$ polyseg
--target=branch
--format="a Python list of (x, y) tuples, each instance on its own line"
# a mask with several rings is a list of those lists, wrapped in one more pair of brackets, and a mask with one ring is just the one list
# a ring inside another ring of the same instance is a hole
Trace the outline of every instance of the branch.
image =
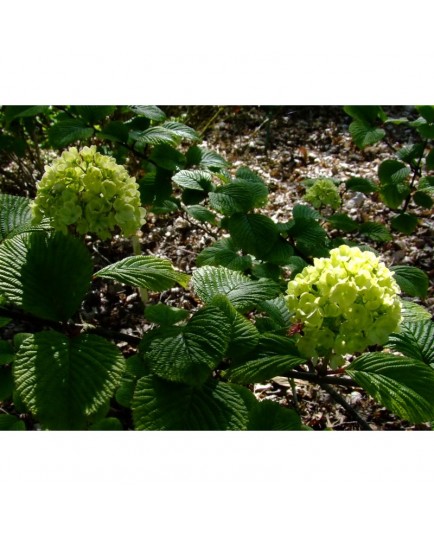
[(307, 372), (291, 371), (285, 374), (286, 377), (308, 381), (312, 383), (316, 383), (322, 386), (326, 384), (333, 384), (347, 386), (359, 386), (355, 381), (350, 378), (345, 377), (325, 376), (320, 376), (315, 373)]
[(354, 418), (360, 425), (363, 430), (371, 431), (373, 430), (371, 427), (359, 414), (336, 390), (329, 385), (324, 384), (320, 386), (325, 390), (325, 391), (329, 393), (331, 397), (335, 399), (335, 401), (342, 405)]

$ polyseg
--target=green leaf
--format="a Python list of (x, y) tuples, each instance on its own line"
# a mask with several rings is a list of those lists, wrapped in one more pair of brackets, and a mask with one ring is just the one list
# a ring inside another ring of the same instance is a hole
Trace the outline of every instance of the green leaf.
[(179, 384), (172, 383), (150, 376), (144, 376), (138, 382), (132, 404), (134, 422), (136, 430), (178, 430), (182, 431), (197, 430), (211, 431), (216, 430), (244, 430), (247, 426), (248, 412), (242, 397), (228, 384), (211, 380), (200, 388)]
[(202, 148), (195, 147), (195, 156), (196, 162), (194, 163), (202, 169), (208, 170), (216, 172), (224, 169), (230, 166), (229, 164), (224, 158), (214, 151)]
[(12, 320), (12, 318), (0, 316), (0, 328), (4, 327), (9, 324)]
[(364, 105), (366, 106), (344, 106), (344, 111), (353, 118), (353, 119), (370, 123), (374, 122), (378, 117), (382, 110), (380, 106)]
[(390, 160), (390, 159), (382, 162), (379, 166), (378, 171), (378, 175), (381, 183), (386, 185), (395, 184), (402, 182), (407, 178), (410, 173), (410, 169), (404, 163), (397, 160)]
[(110, 141), (126, 143), (128, 142), (129, 133), (129, 129), (127, 125), (120, 121), (112, 121), (107, 123), (101, 131), (96, 134), (98, 138), (110, 140)]
[(392, 228), (400, 232), (407, 234), (412, 234), (416, 228), (418, 224), (418, 218), (410, 214), (404, 213), (392, 218), (390, 222)]
[(201, 170), (181, 170), (172, 177), (173, 182), (184, 188), (208, 192), (212, 191), (213, 187), (212, 179), (212, 175), (210, 172)]
[(434, 149), (431, 149), (426, 159), (426, 166), (427, 170), (433, 170), (434, 168)]
[(217, 188), (215, 192), (210, 193), (209, 198), (210, 203), (213, 208), (227, 216), (230, 216), (237, 212), (246, 212), (262, 206), (267, 202), (268, 196), (268, 189), (262, 181), (251, 181), (236, 179), (231, 182)]
[(178, 170), (180, 168), (185, 165), (186, 160), (184, 155), (173, 147), (167, 144), (162, 144), (155, 146), (148, 158), (157, 165), (165, 169), (172, 171)]
[(145, 358), (154, 374), (166, 380), (182, 382), (192, 385), (199, 385), (205, 382), (210, 376), (213, 370), (220, 362), (225, 354), (229, 340), (230, 332), (230, 324), (225, 314), (218, 307), (204, 307), (192, 316), (188, 323), (184, 326), (163, 329), (151, 334), (152, 338), (145, 353)]
[(321, 226), (319, 223), (311, 219), (297, 218), (294, 224), (289, 231), (290, 235), (295, 238), (297, 248), (304, 254), (318, 257), (327, 255), (328, 251), (325, 246), (327, 238), (327, 233)]
[(144, 312), (145, 318), (151, 322), (164, 326), (170, 326), (178, 323), (186, 319), (189, 315), (189, 311), (182, 309), (168, 306), (162, 303), (159, 303), (155, 305), (147, 305)]
[(10, 343), (7, 341), (0, 340), (0, 365), (3, 365), (11, 363), (14, 359), (14, 352), (12, 347)]
[(390, 241), (392, 238), (389, 232), (386, 227), (382, 224), (375, 222), (365, 222), (359, 226), (359, 232), (372, 240), (382, 242)]
[(222, 266), (232, 270), (234, 270), (242, 272), (252, 267), (252, 258), (248, 255), (240, 255), (231, 238), (223, 238), (201, 251), (196, 258), (196, 263), (198, 267), (206, 265), (217, 266)]
[(30, 206), (30, 201), (28, 198), (6, 194), (0, 193), (0, 240), (2, 240), (8, 236), (13, 230), (30, 223), (32, 216)]
[(357, 222), (352, 219), (347, 215), (343, 213), (338, 213), (326, 218), (333, 228), (341, 230), (347, 232), (352, 232), (358, 229), (359, 225)]
[(88, 124), (92, 124), (98, 123), (105, 118), (110, 115), (116, 110), (116, 106), (107, 105), (103, 106), (99, 105), (86, 105), (82, 106), (76, 106), (74, 107), (77, 112), (83, 120), (84, 119)]
[[(263, 260), (268, 262), (282, 266), (286, 266), (291, 260), (294, 254), (294, 249), (283, 237), (279, 237), (275, 243), (273, 248), (268, 254), (263, 256)], [(265, 266), (262, 263), (261, 266)]]
[(153, 126), (141, 131), (130, 131), (130, 136), (132, 140), (138, 142), (142, 145), (146, 145), (148, 144), (155, 145), (163, 143), (167, 143), (172, 145), (176, 145), (179, 143), (180, 139), (175, 132), (165, 128), (161, 126)]
[(286, 267), (290, 269), (291, 273), (291, 277), (290, 278), (292, 279), (299, 273), (308, 265), (306, 261), (301, 257), (297, 256), (293, 256), (286, 265)]
[(130, 108), (135, 114), (143, 116), (151, 120), (157, 121), (157, 122), (166, 120), (166, 115), (161, 109), (156, 106), (152, 105), (142, 105), (140, 106), (131, 106)]
[(417, 322), (426, 320), (431, 318), (431, 314), (422, 306), (416, 303), (407, 300), (401, 299), (402, 311), (403, 322)]
[(215, 214), (206, 208), (201, 205), (192, 205), (187, 207), (187, 211), (189, 215), (190, 215), (195, 219), (199, 221), (209, 223), (213, 225), (217, 225), (217, 220)]
[(5, 118), (7, 123), (11, 122), (16, 118), (20, 118), (33, 117), (40, 114), (43, 114), (48, 111), (50, 107), (45, 105), (31, 106), (7, 106), (5, 109)]
[(364, 193), (365, 194), (372, 193), (378, 190), (378, 188), (374, 181), (365, 178), (357, 177), (351, 177), (344, 183), (347, 190)]
[(90, 426), (89, 430), (96, 431), (120, 431), (124, 429), (119, 419), (113, 417), (109, 417), (101, 420), (91, 426)]
[(94, 274), (94, 277), (99, 277), (113, 279), (122, 283), (148, 289), (157, 292), (169, 289), (175, 284), (179, 284), (185, 288), (188, 284), (190, 277), (186, 274), (176, 271), (169, 260), (153, 256), (135, 255), (137, 256), (127, 257), (102, 269)]
[(12, 415), (4, 414), (0, 413), (0, 431), (26, 431), (25, 423), (23, 421)]
[(434, 139), (434, 124), (422, 124), (424, 125), (419, 126), (417, 130), (422, 137), (428, 139)]
[(283, 376), (298, 365), (305, 363), (307, 359), (302, 357), (289, 355), (273, 355), (275, 356), (265, 357), (259, 359), (255, 359), (234, 367), (230, 367), (227, 372), (228, 379), (233, 382), (243, 384), (257, 383), (269, 380), (276, 376)]
[(91, 137), (94, 133), (94, 129), (87, 126), (81, 119), (65, 119), (60, 121), (59, 121), (53, 125), (48, 129), (48, 139), (50, 144), (55, 148), (62, 148), (79, 140), (83, 141)]
[(14, 384), (12, 374), (12, 368), (0, 367), (0, 402), (10, 399), (12, 396), (14, 388)]
[(391, 334), (388, 341), (387, 346), (395, 351), (399, 352), (407, 357), (420, 360), (434, 368), (434, 323), (430, 320), (425, 320), (416, 322), (407, 322), (402, 324), (400, 332)]
[(356, 144), (359, 149), (363, 149), (367, 146), (372, 145), (376, 143), (385, 137), (385, 130), (381, 128), (376, 127), (367, 122), (363, 121), (356, 120), (351, 123), (349, 127), (349, 131), (355, 144)]
[(406, 293), (410, 296), (418, 297), (422, 298), (426, 297), (428, 289), (429, 281), (427, 274), (418, 268), (411, 266), (403, 266), (393, 266), (390, 268), (393, 273), (396, 280), (402, 291)]
[(376, 352), (362, 355), (354, 361), (346, 368), (346, 372), (375, 399), (401, 418), (416, 423), (432, 420), (434, 416), (434, 370), (418, 360), (382, 353)]
[(316, 210), (308, 205), (298, 203), (294, 205), (292, 214), (294, 219), (300, 219), (298, 218), (307, 219), (319, 220), (321, 217), (320, 213)]
[(409, 164), (410, 164), (415, 160), (419, 160), (423, 156), (424, 150), (424, 144), (420, 143), (416, 143), (418, 144), (413, 144), (405, 146), (398, 151), (397, 150), (396, 156), (401, 160)]
[(302, 424), (300, 417), (296, 411), (284, 407), (270, 400), (264, 400), (260, 402), (257, 402), (250, 411), (249, 416), (249, 421), (247, 429), (253, 431), (298, 431), (307, 429)]
[(225, 296), (219, 295), (211, 300), (210, 304), (219, 308), (226, 316), (230, 324), (230, 331), (229, 344), (225, 354), (229, 357), (233, 357), (238, 358), (253, 350), (257, 346), (259, 339), (259, 333), (254, 324), (238, 312), (235, 308)]
[(231, 216), (228, 223), (228, 228), (235, 246), (244, 251), (252, 254), (259, 259), (264, 259), (271, 251), (278, 239), (279, 235), (276, 225), (271, 218), (260, 214), (250, 214), (236, 213)]
[(279, 292), (279, 285), (272, 281), (265, 279), (254, 281), (240, 273), (223, 267), (204, 266), (200, 268), (196, 269), (192, 277), (192, 284), (195, 291), (199, 298), (206, 303), (210, 302), (215, 296), (220, 295), (226, 296), (235, 308), (241, 312), (244, 312), (252, 309), (259, 303), (265, 300), (274, 298)]
[(173, 132), (182, 139), (193, 141), (200, 141), (200, 137), (198, 133), (192, 128), (182, 123), (171, 121), (165, 121), (161, 126)]
[(291, 320), (291, 314), (289, 310), (285, 300), (283, 296), (279, 296), (271, 300), (267, 300), (262, 302), (258, 304), (257, 308), (261, 311), (266, 313), (279, 327), (284, 328), (289, 327)]
[(394, 209), (398, 209), (402, 203), (407, 197), (411, 192), (410, 187), (405, 183), (396, 184), (382, 185), (380, 189), (380, 196), (383, 202), (390, 208)]
[(415, 203), (417, 205), (427, 209), (430, 209), (434, 203), (432, 196), (428, 192), (428, 191), (421, 190), (417, 190), (413, 195), (413, 200)]
[(419, 105), (421, 106), (416, 106), (416, 109), (419, 113), (426, 121), (430, 123), (434, 123), (434, 106), (430, 105)]
[(116, 346), (105, 339), (95, 335), (84, 334), (71, 338), (54, 331), (43, 331), (32, 335), (24, 340), (17, 353), (14, 365), (14, 378), (17, 391), (28, 408), (32, 412), (45, 428), (56, 430), (67, 430), (82, 429), (90, 416), (104, 406), (113, 394), (121, 379), (125, 366), (125, 360)]
[(45, 319), (65, 321), (69, 319), (78, 309), (89, 287), (92, 273), (92, 259), (85, 245), (75, 237), (58, 233), (50, 235), (42, 232), (20, 234), (5, 240), (0, 245), (0, 292), (12, 303), (32, 314)]

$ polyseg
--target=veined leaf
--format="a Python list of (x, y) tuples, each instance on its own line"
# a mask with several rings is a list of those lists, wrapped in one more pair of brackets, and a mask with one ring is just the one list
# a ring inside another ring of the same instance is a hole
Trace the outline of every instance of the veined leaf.
[(418, 360), (377, 352), (361, 355), (346, 368), (346, 372), (375, 399), (403, 419), (416, 423), (428, 421), (434, 419), (434, 370), (425, 364)]
[(224, 158), (214, 151), (198, 147), (199, 152), (197, 165), (198, 165), (203, 169), (207, 169), (213, 171), (219, 171), (229, 167), (229, 164)]
[(427, 295), (429, 280), (427, 274), (418, 268), (411, 266), (405, 266), (402, 265), (390, 267), (398, 284), (402, 290), (410, 296), (415, 296), (423, 298)]
[(14, 229), (30, 223), (32, 216), (30, 206), (30, 201), (28, 198), (6, 194), (0, 193), (0, 240), (6, 238)]
[(155, 146), (149, 156), (149, 160), (150, 160), (162, 168), (172, 171), (174, 171), (185, 165), (185, 156), (169, 144), (160, 144)]
[(237, 383), (246, 384), (261, 382), (268, 380), (276, 376), (283, 376), (290, 371), (296, 366), (305, 363), (307, 359), (299, 356), (285, 355), (276, 355), (252, 360), (228, 369), (227, 373), (229, 381)]
[(402, 316), (404, 322), (417, 322), (426, 320), (431, 319), (431, 315), (427, 309), (416, 303), (407, 300), (401, 299), (402, 309)]
[(155, 145), (162, 143), (167, 143), (173, 145), (177, 145), (180, 140), (179, 136), (173, 131), (165, 128), (161, 126), (153, 126), (141, 131), (130, 131), (130, 135), (131, 139), (144, 145), (148, 144)]
[(359, 227), (359, 232), (364, 235), (375, 241), (382, 242), (388, 241), (392, 239), (390, 233), (386, 227), (382, 224), (375, 222), (364, 222)]
[(420, 360), (434, 368), (434, 323), (430, 320), (415, 322), (408, 322), (401, 324), (401, 332), (391, 334), (388, 341), (387, 346), (396, 351), (400, 352), (407, 357)]
[(238, 358), (253, 350), (257, 346), (260, 335), (254, 324), (238, 312), (230, 302), (226, 296), (219, 295), (211, 300), (210, 304), (219, 308), (226, 316), (231, 326), (230, 331), (229, 344), (225, 354), (229, 357)]
[(144, 116), (149, 119), (159, 122), (159, 121), (163, 121), (167, 118), (165, 114), (159, 107), (152, 105), (142, 105), (138, 106), (131, 106), (130, 108), (135, 114), (139, 115)]
[(292, 213), (294, 219), (299, 219), (301, 218), (305, 220), (311, 219), (316, 220), (321, 219), (321, 216), (319, 212), (310, 206), (305, 204), (298, 203), (294, 205)]
[(410, 173), (410, 168), (405, 165), (404, 163), (397, 160), (389, 160), (382, 161), (378, 169), (378, 174), (381, 184), (395, 184), (402, 182), (407, 178)]
[(285, 300), (281, 295), (271, 300), (267, 300), (260, 303), (257, 306), (259, 310), (264, 312), (276, 323), (282, 328), (289, 327), (291, 320), (291, 314), (288, 308)]
[(29, 410), (39, 419), (43, 427), (55, 430), (72, 430), (84, 428), (88, 418), (106, 404), (120, 382), (125, 366), (125, 360), (116, 346), (105, 339), (95, 335), (83, 334), (77, 337), (69, 338), (55, 331), (43, 331), (26, 338), (18, 350), (14, 364), (14, 374), (16, 389)]
[(76, 141), (80, 140), (84, 141), (92, 136), (94, 132), (94, 128), (88, 127), (81, 119), (65, 119), (60, 121), (59, 121), (53, 125), (48, 129), (48, 139), (51, 145), (55, 148), (62, 148), (75, 142)]
[(132, 403), (133, 419), (137, 430), (178, 430), (182, 431), (197, 430), (209, 431), (214, 430), (242, 430), (246, 429), (248, 418), (248, 411), (242, 398), (231, 386), (222, 382), (211, 380), (200, 388), (168, 382), (151, 376), (144, 376), (138, 382)]
[(78, 114), (89, 124), (94, 124), (99, 122), (104, 119), (115, 111), (116, 106), (106, 105), (105, 106), (99, 105), (85, 105), (83, 106), (76, 106), (74, 107)]
[(172, 177), (173, 182), (184, 188), (208, 192), (213, 191), (212, 175), (210, 172), (202, 170), (181, 170)]
[(228, 227), (235, 246), (244, 251), (252, 254), (259, 259), (263, 259), (273, 248), (279, 237), (278, 229), (272, 219), (260, 214), (252, 214), (236, 213), (231, 216), (228, 223)]
[(426, 159), (426, 166), (427, 170), (433, 170), (434, 168), (434, 147), (429, 153)]
[(79, 307), (89, 287), (92, 273), (92, 260), (84, 244), (73, 236), (57, 233), (50, 235), (44, 232), (22, 233), (0, 243), (0, 291), (8, 301), (37, 316), (51, 320), (68, 320)]
[(119, 419), (112, 417), (107, 417), (90, 426), (89, 430), (94, 431), (120, 431), (124, 429)]
[(209, 200), (212, 207), (226, 216), (230, 216), (238, 212), (247, 212), (255, 208), (261, 207), (266, 203), (268, 196), (268, 189), (263, 182), (249, 181), (236, 179), (231, 182), (218, 187), (215, 192), (210, 193)]
[(252, 309), (259, 303), (265, 300), (274, 298), (280, 291), (278, 284), (272, 281), (266, 279), (254, 281), (240, 273), (223, 267), (204, 266), (195, 271), (192, 278), (192, 285), (197, 295), (206, 303), (210, 302), (215, 296), (220, 295), (226, 296), (235, 308), (241, 312)]
[(165, 121), (161, 126), (165, 128), (174, 132), (178, 136), (183, 139), (194, 141), (200, 141), (200, 137), (198, 133), (192, 128), (182, 123), (171, 121)]
[(113, 279), (122, 283), (149, 289), (153, 291), (161, 291), (166, 290), (176, 284), (186, 287), (190, 279), (189, 275), (176, 271), (169, 260), (163, 259), (158, 257), (138, 255), (136, 256), (128, 257), (110, 265), (95, 273), (93, 277), (100, 277)]
[(194, 218), (199, 221), (209, 223), (213, 225), (217, 225), (216, 215), (208, 209), (200, 205), (192, 205), (187, 207), (187, 212)]
[(196, 258), (196, 263), (198, 267), (206, 265), (217, 266), (222, 266), (232, 270), (234, 270), (242, 272), (252, 267), (252, 258), (248, 255), (241, 255), (230, 238), (223, 238), (201, 251)]
[(346, 232), (352, 232), (358, 229), (359, 226), (358, 223), (351, 218), (346, 214), (342, 213), (338, 213), (326, 218), (333, 228), (345, 231)]
[(392, 228), (403, 233), (408, 234), (412, 234), (416, 228), (418, 224), (418, 218), (411, 214), (404, 213), (392, 218), (390, 222)]
[(426, 121), (430, 123), (434, 123), (434, 106), (430, 105), (418, 105), (420, 106), (416, 106), (416, 108), (419, 113)]
[(225, 355), (231, 330), (229, 321), (224, 313), (218, 307), (206, 307), (196, 312), (185, 326), (168, 328), (155, 332), (145, 352), (144, 357), (149, 364), (152, 372), (163, 379), (187, 383), (191, 385), (201, 385), (210, 377), (212, 371)]
[(367, 146), (372, 145), (383, 139), (386, 133), (384, 129), (375, 126), (365, 121), (356, 120), (351, 123), (349, 127), (349, 131), (355, 144), (356, 144), (359, 149), (363, 149)]
[(382, 112), (382, 108), (380, 106), (368, 105), (357, 105), (355, 106), (344, 106), (344, 111), (354, 119), (370, 123), (374, 122), (377, 118)]

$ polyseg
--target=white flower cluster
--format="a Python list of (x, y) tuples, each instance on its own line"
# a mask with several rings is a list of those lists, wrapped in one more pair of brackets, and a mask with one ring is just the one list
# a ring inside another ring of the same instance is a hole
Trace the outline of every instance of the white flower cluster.
[(54, 229), (67, 233), (69, 226), (73, 226), (79, 234), (94, 233), (102, 239), (109, 238), (117, 226), (127, 236), (134, 234), (144, 222), (145, 211), (140, 205), (140, 194), (135, 179), (129, 176), (125, 168), (117, 164), (114, 158), (97, 153), (96, 146), (85, 147), (79, 152), (75, 147), (66, 151), (49, 166), (45, 166), (45, 173), (37, 186), (37, 196), (32, 204), (33, 220), (37, 224), (45, 217), (51, 218)]
[(299, 336), (298, 347), (302, 354), (312, 358), (329, 357), (336, 366), (342, 362), (337, 357), (363, 351), (370, 345), (383, 344), (387, 341), (389, 334), (397, 330), (401, 321), (401, 303), (399, 297), (400, 290), (390, 270), (372, 252), (362, 251), (357, 247), (343, 245), (330, 251), (330, 258), (314, 259), (314, 265), (307, 267), (288, 284), (287, 294), (287, 303), (297, 322), (303, 324), (303, 334)]

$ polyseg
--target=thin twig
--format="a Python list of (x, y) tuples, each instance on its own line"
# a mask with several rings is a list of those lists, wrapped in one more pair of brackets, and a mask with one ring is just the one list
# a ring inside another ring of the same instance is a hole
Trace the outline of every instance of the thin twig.
[(371, 431), (373, 430), (371, 427), (359, 414), (345, 399), (342, 395), (340, 395), (332, 386), (325, 384), (320, 385), (325, 391), (329, 393), (332, 398), (346, 409), (348, 413), (350, 413), (353, 418), (358, 422), (363, 430)]

